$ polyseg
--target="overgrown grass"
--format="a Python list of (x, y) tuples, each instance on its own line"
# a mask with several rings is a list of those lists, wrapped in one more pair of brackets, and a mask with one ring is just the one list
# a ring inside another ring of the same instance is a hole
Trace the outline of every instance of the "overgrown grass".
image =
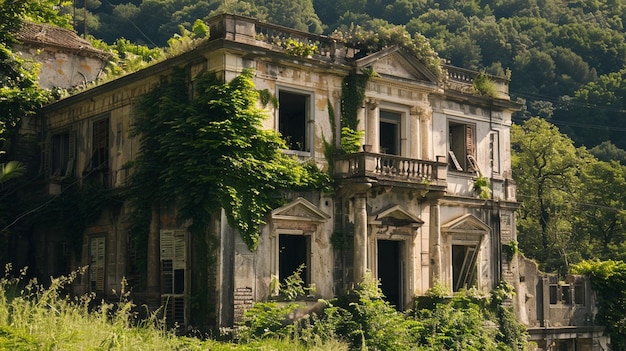
[(124, 291), (117, 292), (119, 300), (114, 303), (95, 300), (95, 296), (91, 294), (71, 298), (65, 289), (82, 271), (75, 272), (66, 277), (52, 278), (49, 284), (41, 284), (35, 280), (24, 282), (25, 270), (16, 277), (10, 279), (8, 273), (0, 281), (0, 350), (213, 350), (217, 351), (234, 350), (279, 350), (284, 351), (325, 350), (346, 350), (345, 344), (335, 340), (330, 340), (314, 345), (306, 345), (297, 340), (286, 337), (254, 340), (244, 344), (203, 340), (178, 336), (171, 330), (167, 329), (165, 321), (153, 314), (147, 319), (138, 319), (135, 305), (128, 298), (128, 293)]
[(517, 351), (524, 350), (526, 345), (525, 329), (514, 320), (512, 313), (501, 304), (512, 291), (508, 285), (499, 286), (490, 297), (479, 296), (470, 291), (448, 298), (433, 290), (415, 306), (415, 310), (405, 313), (395, 310), (384, 298), (376, 281), (370, 277), (349, 295), (326, 303), (322, 312), (312, 310), (298, 318), (293, 318), (294, 309), (303, 307), (295, 303), (260, 302), (245, 314), (244, 321), (237, 332), (238, 342), (226, 342), (177, 336), (157, 314), (149, 314), (149, 318), (138, 318), (137, 307), (130, 301), (128, 291), (117, 292), (118, 300), (114, 302), (97, 301), (93, 293), (71, 298), (66, 289), (84, 270), (75, 272), (66, 277), (53, 278), (45, 286), (34, 280), (24, 281), (25, 271), (10, 279), (8, 268), (4, 278), (0, 279), (0, 350), (216, 350), (282, 351), (415, 350), (488, 350)]

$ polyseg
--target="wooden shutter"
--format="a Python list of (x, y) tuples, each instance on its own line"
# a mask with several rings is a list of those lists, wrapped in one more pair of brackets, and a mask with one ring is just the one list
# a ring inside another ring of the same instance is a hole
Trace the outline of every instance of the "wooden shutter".
[(466, 134), (466, 154), (471, 156), (475, 155), (475, 149), (474, 134), (474, 130), (473, 126), (467, 125), (465, 126)]
[(90, 264), (89, 268), (90, 284), (90, 290), (97, 292), (104, 292), (105, 268), (105, 253), (106, 237), (95, 237), (90, 239)]

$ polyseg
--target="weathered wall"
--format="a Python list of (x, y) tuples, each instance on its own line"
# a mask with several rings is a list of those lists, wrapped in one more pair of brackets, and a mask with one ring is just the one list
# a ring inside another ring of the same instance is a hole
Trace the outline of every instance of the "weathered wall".
[(22, 57), (39, 63), (39, 83), (41, 87), (45, 89), (58, 88), (68, 89), (80, 87), (84, 87), (93, 82), (102, 75), (102, 72), (107, 63), (106, 59), (89, 56), (78, 55), (66, 52), (50, 47), (29, 47), (18, 45), (15, 50)]

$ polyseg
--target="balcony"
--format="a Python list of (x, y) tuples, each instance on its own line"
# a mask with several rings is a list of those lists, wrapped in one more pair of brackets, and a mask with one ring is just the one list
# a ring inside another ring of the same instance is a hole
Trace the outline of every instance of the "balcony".
[(447, 165), (443, 156), (438, 156), (436, 161), (431, 161), (408, 158), (394, 155), (372, 153), (368, 152), (362, 152), (353, 154), (337, 156), (334, 163), (334, 175), (337, 180), (352, 180), (358, 182), (364, 182), (376, 183), (382, 185), (390, 185), (414, 188), (435, 186), (436, 187), (446, 187)]

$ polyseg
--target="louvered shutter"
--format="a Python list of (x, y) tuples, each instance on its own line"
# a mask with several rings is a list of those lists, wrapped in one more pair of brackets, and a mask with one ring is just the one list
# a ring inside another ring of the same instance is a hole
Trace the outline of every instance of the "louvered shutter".
[(91, 291), (100, 292), (104, 292), (105, 268), (105, 237), (95, 237), (90, 239), (90, 264), (89, 268), (90, 286)]

